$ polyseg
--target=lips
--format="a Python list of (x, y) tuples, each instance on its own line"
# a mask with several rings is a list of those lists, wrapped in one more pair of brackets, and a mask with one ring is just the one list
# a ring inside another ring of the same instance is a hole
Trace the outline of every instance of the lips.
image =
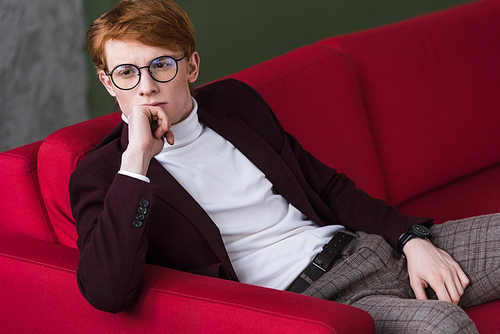
[(158, 103), (154, 103), (142, 104), (145, 106), (151, 106), (162, 107), (162, 108), (166, 106), (167, 103), (160, 102)]

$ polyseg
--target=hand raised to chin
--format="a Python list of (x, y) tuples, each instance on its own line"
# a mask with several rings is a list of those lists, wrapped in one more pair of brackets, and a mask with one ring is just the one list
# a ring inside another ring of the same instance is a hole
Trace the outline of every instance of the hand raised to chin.
[(129, 144), (122, 156), (121, 170), (137, 173), (142, 175), (146, 175), (150, 160), (162, 150), (164, 145), (165, 138), (169, 144), (174, 145), (174, 136), (170, 128), (170, 121), (165, 111), (161, 107), (153, 106), (144, 106), (140, 105), (133, 108), (132, 112), (128, 115), (129, 133)]

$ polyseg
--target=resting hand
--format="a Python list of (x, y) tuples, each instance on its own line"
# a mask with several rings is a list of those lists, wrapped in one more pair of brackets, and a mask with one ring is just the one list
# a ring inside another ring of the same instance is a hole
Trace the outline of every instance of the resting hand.
[(170, 130), (170, 123), (167, 115), (161, 107), (151, 106), (136, 106), (128, 116), (129, 132), (129, 144), (122, 156), (122, 161), (121, 170), (132, 172), (144, 175), (146, 175), (150, 160), (162, 150), (164, 145), (164, 137), (169, 144), (173, 145), (174, 141), (173, 133)]
[(425, 288), (429, 286), (434, 290), (439, 300), (451, 302), (457, 305), (465, 289), (469, 283), (469, 280), (457, 262), (446, 252), (436, 247), (428, 240), (425, 239), (413, 238), (405, 245), (403, 249), (407, 259), (408, 270), (411, 286), (415, 294), (417, 299), (427, 299)]

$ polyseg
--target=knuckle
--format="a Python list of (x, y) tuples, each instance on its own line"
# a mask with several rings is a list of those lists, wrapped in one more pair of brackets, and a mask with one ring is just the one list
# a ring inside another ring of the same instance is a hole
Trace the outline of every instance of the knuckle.
[(443, 276), (447, 277), (451, 276), (453, 271), (449, 268), (443, 268), (442, 271)]
[(435, 271), (431, 273), (430, 273), (428, 277), (428, 281), (431, 283), (442, 283), (444, 281), (443, 276), (441, 273)]

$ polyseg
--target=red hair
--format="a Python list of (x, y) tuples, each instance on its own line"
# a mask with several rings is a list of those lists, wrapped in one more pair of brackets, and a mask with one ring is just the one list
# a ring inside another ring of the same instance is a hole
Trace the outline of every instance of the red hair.
[(117, 6), (94, 21), (87, 32), (87, 44), (94, 64), (98, 71), (106, 69), (106, 62), (104, 48), (106, 41), (114, 39), (125, 39), (134, 40), (146, 45), (167, 48), (174, 51), (181, 50), (189, 58), (195, 50), (196, 41), (194, 28), (191, 21), (186, 13), (178, 4), (171, 0), (122, 0)]

